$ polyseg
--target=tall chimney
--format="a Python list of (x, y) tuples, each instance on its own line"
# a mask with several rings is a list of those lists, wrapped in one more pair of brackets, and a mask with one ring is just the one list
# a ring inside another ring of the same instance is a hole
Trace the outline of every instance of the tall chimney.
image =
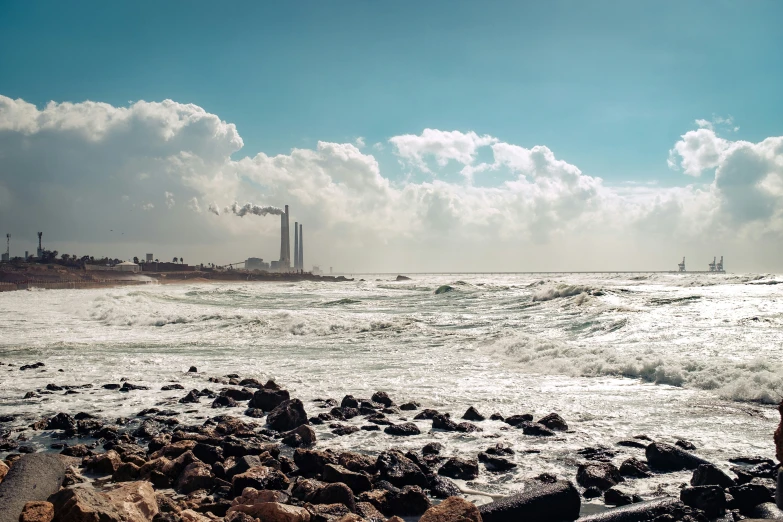
[(295, 222), (295, 233), (294, 256), (294, 269), (297, 270), (299, 269), (299, 229), (298, 222)]
[(303, 270), (304, 270), (303, 253), (303, 231), (301, 223), (299, 226), (299, 246), (298, 250), (299, 258), (299, 268)]
[(286, 269), (290, 268), (291, 262), (290, 236), (289, 208), (288, 205), (285, 205), (285, 225), (286, 229), (285, 240), (285, 265), (284, 263)]
[(285, 261), (286, 239), (286, 215), (281, 213), (281, 240), (280, 255), (279, 266), (281, 270), (284, 265)]

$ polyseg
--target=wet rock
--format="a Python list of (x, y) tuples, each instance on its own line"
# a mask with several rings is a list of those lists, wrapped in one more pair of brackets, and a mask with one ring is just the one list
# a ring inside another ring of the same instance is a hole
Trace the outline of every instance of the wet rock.
[(211, 465), (224, 459), (223, 451), (221, 447), (203, 443), (198, 443), (191, 449), (196, 457), (207, 464)]
[(291, 447), (295, 448), (314, 445), (316, 442), (316, 433), (310, 426), (303, 424), (295, 429), (283, 434), (283, 443)]
[(228, 467), (225, 471), (225, 479), (230, 480), (235, 476), (244, 473), (255, 467), (266, 466), (276, 469), (277, 464), (269, 453), (262, 456), (252, 455), (246, 455), (235, 460), (233, 465)]
[(341, 436), (349, 435), (360, 431), (359, 427), (348, 425), (332, 425), (332, 432), (334, 435)]
[(748, 483), (742, 485), (730, 487), (727, 491), (734, 499), (732, 506), (738, 509), (744, 513), (748, 512), (760, 504), (773, 501), (773, 495), (767, 487), (759, 484)]
[(383, 452), (379, 455), (376, 463), (381, 480), (385, 480), (398, 487), (402, 487), (408, 485), (417, 485), (421, 487), (428, 487), (428, 482), (426, 476), (417, 465), (398, 451), (391, 450)]
[(339, 455), (338, 461), (340, 465), (351, 471), (358, 472), (364, 472), (373, 475), (377, 472), (376, 459), (363, 454), (352, 452), (344, 452)]
[(723, 514), (727, 503), (724, 491), (721, 487), (714, 485), (702, 486), (686, 487), (681, 490), (680, 495), (680, 500), (686, 505), (704, 511), (708, 517), (713, 518)]
[(46, 366), (43, 362), (35, 362), (37, 363), (27, 365), (23, 365), (18, 368), (22, 371), (24, 371), (30, 369), (35, 369)]
[(415, 416), (413, 420), (430, 420), (440, 413), (436, 410), (430, 409), (424, 409)]
[(568, 431), (568, 425), (562, 417), (556, 413), (550, 413), (538, 421), (539, 424), (541, 424), (554, 431)]
[(19, 522), (51, 522), (55, 516), (53, 504), (47, 501), (32, 501), (26, 503), (19, 517)]
[(45, 389), (49, 391), (61, 391), (65, 389), (66, 388), (53, 384), (54, 383), (50, 383), (46, 385)]
[(35, 398), (39, 398), (42, 397), (34, 392), (27, 392), (23, 397), (23, 399), (30, 399)]
[(442, 499), (454, 496), (460, 496), (462, 493), (455, 483), (448, 478), (435, 474), (428, 476), (429, 485), (429, 489), (433, 497)]
[(228, 513), (240, 512), (261, 520), (265, 522), (311, 522), (311, 515), (306, 508), (283, 504), (276, 502), (268, 502), (259, 504), (247, 505), (237, 505), (229, 508)]
[(421, 406), (418, 402), (412, 401), (401, 404), (400, 407), (399, 405), (400, 410), (407, 411), (411, 411), (416, 410)]
[(61, 452), (62, 455), (74, 457), (85, 457), (93, 455), (93, 451), (87, 446), (82, 444), (77, 445), (65, 447)]
[(149, 390), (149, 387), (140, 385), (135, 385), (128, 382), (125, 382), (121, 388), (120, 389), (121, 392), (127, 392), (139, 390)]
[(338, 503), (328, 504), (324, 503), (318, 504), (309, 504), (309, 503), (304, 506), (307, 509), (311, 516), (311, 522), (334, 522), (343, 521), (344, 518), (349, 517), (345, 520), (351, 520), (354, 516), (346, 505)]
[(118, 453), (113, 450), (108, 451), (108, 452), (90, 457), (84, 458), (83, 465), (85, 468), (104, 475), (113, 474), (119, 467), (123, 463)]
[(490, 415), (490, 420), (497, 421), (505, 421), (505, 417), (499, 413), (498, 414), (497, 412)]
[(695, 469), (702, 464), (710, 464), (707, 461), (689, 453), (677, 447), (663, 443), (654, 442), (647, 446), (645, 451), (647, 460), (651, 469), (662, 471), (677, 471), (685, 469)]
[(200, 489), (210, 489), (214, 481), (214, 476), (209, 465), (203, 462), (196, 461), (186, 466), (177, 480), (175, 489), (180, 493), (187, 494)]
[(268, 489), (273, 490), (284, 490), (288, 488), (289, 482), (288, 478), (281, 472), (273, 468), (266, 466), (257, 466), (250, 469), (243, 473), (236, 475), (232, 478), (232, 488), (235, 496), (239, 496), (246, 487), (251, 487), (260, 490)]
[(374, 424), (369, 424), (371, 425), (364, 425), (360, 427), (360, 430), (367, 431), (380, 431), (380, 427), (378, 425)]
[(118, 390), (122, 387), (118, 384), (114, 383), (110, 383), (102, 385), (102, 388), (109, 390)]
[(221, 395), (230, 397), (236, 401), (249, 401), (254, 397), (254, 393), (249, 390), (245, 388), (239, 389), (231, 388), (227, 388), (221, 391)]
[(456, 479), (469, 480), (475, 479), (479, 475), (478, 461), (471, 459), (464, 459), (457, 457), (451, 457), (438, 470), (438, 474), (444, 476)]
[(418, 435), (421, 433), (418, 427), (414, 423), (408, 422), (410, 423), (398, 424), (394, 424), (387, 426), (384, 430), (384, 432), (390, 435), (401, 436), (407, 436)]
[(524, 422), (532, 422), (534, 417), (530, 414), (524, 414), (522, 415), (514, 415), (507, 418), (503, 421), (512, 426), (517, 426)]
[(633, 503), (633, 498), (631, 495), (616, 488), (612, 487), (604, 492), (604, 502), (606, 505), (619, 506), (623, 506), (628, 505)]
[(617, 442), (617, 445), (625, 447), (629, 447), (641, 449), (645, 449), (648, 444), (637, 440), (622, 440)]
[(343, 504), (352, 512), (356, 510), (354, 495), (352, 491), (346, 484), (338, 482), (325, 485), (317, 490), (311, 502), (315, 504)]
[(212, 402), (211, 406), (212, 408), (233, 407), (237, 407), (238, 403), (232, 398), (227, 396), (219, 396)]
[(256, 391), (253, 396), (248, 405), (249, 407), (261, 409), (265, 411), (271, 411), (285, 401), (290, 400), (290, 396), (288, 390), (274, 390), (262, 388)]
[(353, 408), (358, 409), (359, 407), (360, 399), (355, 398), (353, 395), (346, 395), (342, 400), (340, 404), (340, 408)]
[(195, 366), (191, 366), (188, 371), (188, 373), (197, 373), (198, 371), (196, 367)]
[(509, 456), (515, 454), (514, 450), (510, 447), (502, 443), (498, 443), (493, 446), (489, 447), (485, 452), (487, 454), (497, 456)]
[(583, 464), (578, 467), (576, 479), (578, 484), (586, 488), (592, 487), (596, 487), (602, 490), (606, 490), (623, 481), (620, 471), (613, 465), (609, 463), (588, 463)]
[(505, 458), (492, 455), (483, 452), (478, 454), (478, 460), (483, 463), (488, 471), (493, 472), (501, 472), (508, 471), (517, 467), (517, 465)]
[(753, 508), (748, 515), (756, 519), (766, 519), (783, 520), (783, 511), (774, 503), (770, 502), (760, 504)]
[(620, 473), (623, 477), (646, 478), (653, 476), (649, 468), (646, 463), (634, 458), (629, 458), (624, 461), (619, 468)]
[(483, 421), (487, 418), (481, 414), (475, 407), (471, 406), (466, 411), (461, 418), (468, 421)]
[(599, 488), (595, 487), (590, 487), (585, 489), (583, 493), (583, 497), (586, 499), (590, 499), (597, 498), (602, 496), (602, 492)]
[(61, 430), (72, 431), (76, 429), (76, 422), (74, 418), (68, 414), (64, 413), (59, 413), (49, 419), (46, 428), (48, 430)]
[(252, 418), (261, 418), (265, 416), (266, 414), (263, 410), (256, 408), (247, 408), (249, 409), (245, 410), (244, 415), (245, 415)]
[(431, 507), (431, 503), (422, 489), (418, 486), (405, 486), (398, 491), (390, 493), (390, 512), (395, 515), (408, 516), (422, 515)]
[(533, 422), (523, 422), (517, 425), (517, 429), (522, 429), (525, 435), (534, 436), (553, 436), (556, 434), (552, 430), (541, 424)]
[(356, 514), (360, 516), (365, 520), (369, 522), (386, 522), (386, 516), (381, 513), (374, 505), (368, 502), (356, 502)]
[(179, 403), (200, 403), (199, 396), (199, 391), (194, 389), (189, 392), (185, 397), (179, 399)]
[(161, 387), (161, 391), (162, 391), (183, 390), (184, 388), (185, 387), (180, 384), (168, 384), (170, 385), (165, 385)]
[(140, 427), (133, 431), (133, 436), (136, 437), (146, 439), (152, 439), (160, 434), (160, 426), (157, 422), (150, 420), (145, 420), (140, 426)]
[(479, 511), (484, 522), (517, 522), (523, 520), (527, 522), (540, 522), (574, 520), (578, 518), (581, 504), (581, 500), (578, 492), (571, 482), (561, 481), (549, 484), (536, 481), (525, 482), (525, 488), (521, 493), (480, 506)]
[(302, 403), (299, 399), (286, 400), (281, 403), (272, 410), (267, 417), (267, 423), (271, 429), (280, 432), (290, 431), (308, 422), (307, 416)]
[(582, 457), (588, 460), (602, 462), (610, 462), (618, 454), (614, 451), (605, 447), (600, 446), (598, 447), (589, 447), (578, 450), (576, 453)]
[(478, 508), (472, 503), (459, 497), (455, 496), (447, 499), (438, 505), (428, 509), (421, 518), (419, 522), (483, 522)]
[(357, 495), (373, 488), (370, 479), (367, 475), (358, 472), (354, 472), (342, 466), (333, 464), (325, 464), (323, 472), (323, 481), (331, 483), (343, 483), (348, 487)]
[(338, 464), (338, 457), (332, 451), (297, 449), (294, 453), (294, 461), (297, 466), (304, 473), (319, 474), (323, 473), (324, 468), (326, 464)]
[(437, 442), (432, 442), (425, 445), (422, 450), (422, 454), (427, 455), (438, 455), (444, 449), (443, 445)]
[(382, 391), (378, 391), (371, 396), (371, 401), (381, 404), (386, 407), (390, 407), (394, 405), (394, 402), (390, 398), (387, 393)]
[(120, 464), (112, 476), (112, 482), (126, 482), (135, 481), (140, 478), (139, 472), (140, 468), (137, 464), (129, 462)]
[(688, 441), (682, 439), (678, 439), (675, 443), (674, 445), (680, 448), (685, 450), (690, 451), (696, 450), (696, 446), (692, 443)]
[(690, 482), (691, 486), (701, 486), (716, 485), (725, 488), (731, 487), (735, 485), (734, 480), (716, 466), (712, 464), (701, 464), (695, 469)]

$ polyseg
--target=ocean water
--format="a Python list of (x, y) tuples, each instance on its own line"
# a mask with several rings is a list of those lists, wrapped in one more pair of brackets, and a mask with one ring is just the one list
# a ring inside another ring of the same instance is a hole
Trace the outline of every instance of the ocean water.
[[(729, 458), (745, 455), (775, 456), (772, 435), (779, 418), (774, 406), (783, 394), (783, 287), (775, 276), (718, 274), (561, 275), (555, 276), (506, 275), (420, 276), (401, 282), (373, 276), (347, 283), (215, 283), (0, 293), (0, 415), (17, 414), (16, 419), (0, 426), (43, 450), (53, 441), (24, 427), (37, 419), (59, 412), (97, 412), (108, 419), (134, 415), (144, 408), (163, 405), (183, 412), (179, 419), (193, 423), (223, 412), (241, 416), (243, 409), (213, 410), (207, 398), (198, 406), (177, 404), (184, 391), (159, 391), (162, 385), (178, 381), (187, 389), (222, 388), (206, 379), (233, 373), (265, 380), (271, 377), (303, 401), (310, 416), (320, 413), (314, 398), (368, 397), (376, 390), (386, 391), (399, 404), (411, 399), (459, 418), (470, 405), (486, 415), (532, 413), (536, 419), (555, 411), (568, 421), (570, 431), (553, 438), (528, 437), (501, 422), (483, 421), (480, 434), (430, 433), (431, 421), (416, 421), (423, 434), (405, 439), (369, 431), (335, 438), (326, 426), (316, 426), (320, 446), (376, 453), (390, 447), (418, 449), (434, 439), (446, 445), (445, 454), (469, 457), (500, 441), (514, 446), (517, 470), (499, 474), (485, 473), (463, 487), (498, 494), (512, 492), (521, 479), (548, 472), (574, 480), (581, 447), (605, 446), (617, 451), (616, 464), (631, 456), (643, 458), (643, 450), (616, 446), (617, 441), (642, 434), (669, 443), (683, 438), (697, 445), (696, 453), (729, 470)], [(648, 496), (676, 491), (691, 473), (676, 473), (624, 483), (623, 488)], [(74, 385), (92, 383), (94, 388), (70, 395), (59, 392), (23, 401), (24, 394), (50, 383)], [(111, 392), (99, 387), (122, 379), (151, 387), (151, 391)], [(19, 371), (19, 365), (43, 361), (46, 370)], [(198, 366), (199, 374), (187, 374), (189, 366)], [(412, 419), (414, 412), (405, 412), (396, 418)]]

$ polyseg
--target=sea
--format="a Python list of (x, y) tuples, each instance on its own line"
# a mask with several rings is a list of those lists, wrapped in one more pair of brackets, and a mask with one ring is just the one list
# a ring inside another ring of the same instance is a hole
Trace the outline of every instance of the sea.
[[(486, 416), (530, 413), (537, 419), (555, 411), (565, 419), (570, 429), (553, 437), (533, 437), (498, 420), (477, 422), (483, 431), (467, 434), (431, 430), (431, 421), (414, 421), (423, 433), (410, 437), (394, 437), (379, 431), (337, 436), (325, 425), (315, 426), (319, 447), (376, 454), (386, 449), (419, 450), (432, 440), (444, 444), (444, 455), (471, 458), (497, 442), (512, 446), (517, 469), (502, 473), (482, 472), (477, 480), (459, 483), (479, 503), (514, 491), (523, 480), (547, 472), (573, 481), (585, 448), (604, 448), (615, 465), (632, 456), (644, 460), (644, 450), (616, 444), (642, 435), (661, 442), (687, 441), (695, 446), (693, 452), (730, 472), (732, 458), (747, 456), (775, 457), (772, 435), (779, 422), (776, 406), (783, 395), (783, 277), (770, 274), (654, 274), (462, 275), (412, 275), (402, 282), (389, 275), (357, 275), (349, 282), (246, 282), (132, 286), (87, 290), (38, 290), (0, 293), (0, 417), (7, 416), (0, 430), (41, 451), (51, 451), (51, 434), (28, 429), (33, 421), (62, 412), (91, 412), (112, 421), (152, 407), (176, 409), (182, 422), (197, 423), (224, 412), (242, 417), (244, 409), (212, 410), (209, 399), (195, 405), (176, 402), (190, 389), (219, 391), (224, 385), (207, 380), (232, 374), (277, 382), (303, 401), (309, 416), (324, 412), (314, 398), (368, 397), (381, 389), (398, 404), (411, 400), (459, 419), (470, 405)], [(690, 477), (689, 471), (629, 481), (620, 486), (645, 498), (676, 493)], [(59, 390), (35, 399), (22, 399), (26, 393), (49, 385), (94, 385), (69, 394)], [(101, 385), (123, 380), (151, 388), (125, 393), (102, 389)], [(402, 411), (390, 420), (411, 421), (415, 412)], [(186, 390), (160, 391), (163, 384), (180, 383)], [(21, 372), (19, 366), (41, 361), (46, 366)], [(346, 423), (359, 425), (367, 423), (358, 417)]]

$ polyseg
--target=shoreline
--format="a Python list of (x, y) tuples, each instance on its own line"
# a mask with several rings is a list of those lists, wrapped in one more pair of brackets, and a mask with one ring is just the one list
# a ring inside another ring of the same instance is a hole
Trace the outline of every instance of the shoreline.
[[(3, 437), (0, 446), (11, 469), (18, 458), (37, 449), (24, 444), (34, 435), (39, 442), (48, 441), (48, 452), (58, 452), (69, 463), (65, 488), (53, 501), (56, 509), (63, 498), (89, 504), (89, 498), (78, 497), (85, 488), (99, 495), (113, 488), (150, 488), (158, 510), (168, 510), (154, 520), (181, 522), (229, 521), (248, 522), (272, 505), (301, 515), (296, 520), (358, 522), (364, 520), (381, 521), (400, 515), (414, 521), (445, 498), (455, 497), (480, 504), (478, 510), (485, 514), (498, 494), (474, 479), (489, 475), (497, 477), (523, 463), (526, 449), (500, 444), (481, 427), (489, 422), (502, 423), (506, 430), (518, 430), (537, 444), (557, 444), (577, 433), (555, 412), (539, 418), (527, 413), (505, 417), (485, 411), (487, 405), (468, 406), (461, 418), (429, 409), (425, 401), (398, 403), (381, 390), (368, 398), (342, 397), (301, 401), (273, 381), (262, 382), (236, 373), (212, 377), (193, 368), (182, 376), (196, 381), (187, 386), (177, 383), (163, 386), (177, 396), (138, 412), (135, 417), (114, 418), (95, 402), (91, 411), (63, 412), (22, 427), (14, 421), (31, 417), (21, 413), (0, 416)], [(643, 436), (617, 442), (617, 449), (632, 448), (639, 455), (621, 460), (615, 448), (584, 448), (573, 455), (574, 464), (566, 477), (536, 472), (514, 484), (514, 490), (537, 491), (555, 506), (565, 502), (583, 515), (655, 499), (630, 494), (627, 484), (668, 475), (678, 482), (684, 469), (693, 472), (688, 489), (714, 487), (710, 481), (720, 480), (722, 489), (733, 493), (733, 504), (695, 505), (687, 498), (668, 501), (666, 510), (698, 517), (700, 511), (718, 509), (753, 517), (758, 506), (774, 499), (774, 474), (778, 468), (772, 459), (735, 455), (734, 478), (698, 456), (699, 451), (686, 441), (670, 444)], [(128, 401), (151, 390), (128, 382), (70, 386), (62, 374), (54, 374), (55, 382), (31, 392), (31, 400), (53, 394), (79, 394), (98, 387), (124, 394)], [(335, 437), (348, 441), (353, 433), (370, 432), (389, 439), (390, 449), (373, 454), (354, 444), (347, 450), (324, 449), (319, 439)], [(485, 439), (484, 450), (476, 454), (445, 455), (441, 437)], [(749, 488), (764, 502), (736, 501)], [(418, 449), (391, 449), (407, 440), (421, 441)], [(191, 424), (177, 418), (189, 411), (198, 413)], [(18, 368), (22, 371), (40, 371), (44, 364)], [(774, 455), (771, 425), (769, 453)], [(250, 519), (241, 518), (236, 512), (250, 514)]]

